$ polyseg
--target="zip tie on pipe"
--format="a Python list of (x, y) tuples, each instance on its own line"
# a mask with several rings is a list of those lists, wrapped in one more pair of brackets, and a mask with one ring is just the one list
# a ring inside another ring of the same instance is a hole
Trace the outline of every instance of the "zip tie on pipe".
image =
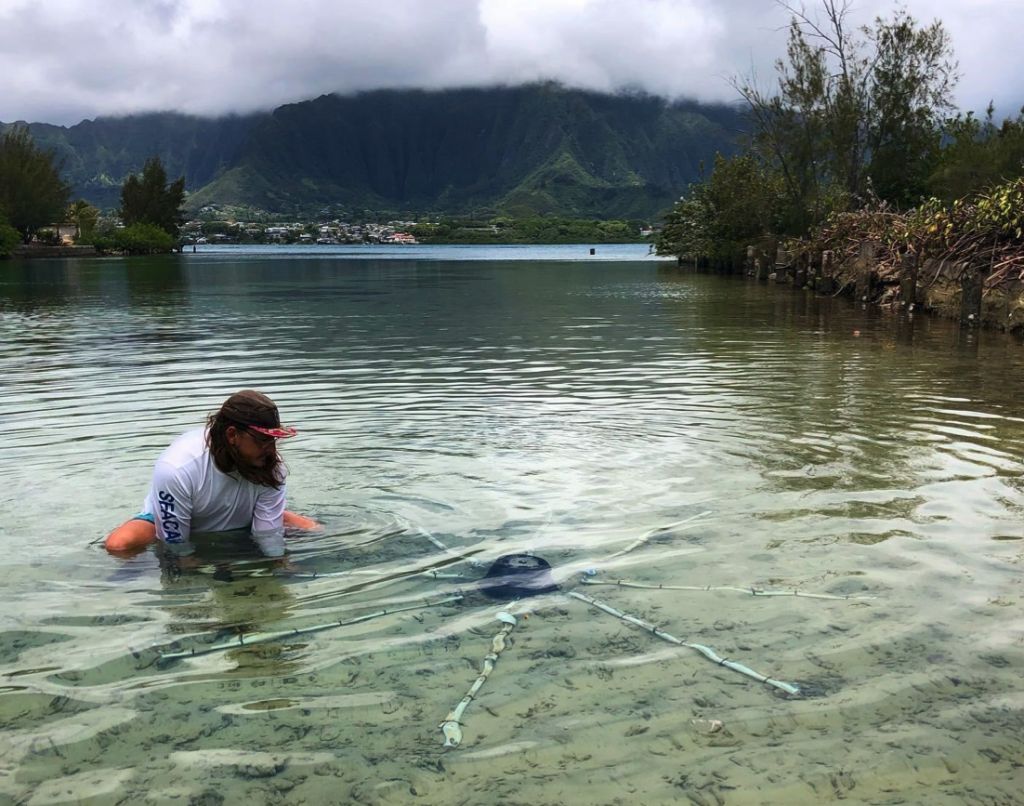
[(432, 602), (389, 609), (384, 609), (350, 619), (337, 621), (303, 628), (245, 635), (241, 634), (235, 639), (228, 640), (198, 648), (169, 653), (160, 653), (158, 662), (166, 662), (184, 658), (197, 657), (234, 648), (251, 646), (291, 637), (305, 635), (360, 623), (387, 615), (439, 606), (460, 601), (464, 598), (461, 594)]
[(732, 586), (682, 586), (638, 583), (624, 580), (606, 581), (595, 580), (585, 576), (580, 580), (587, 585), (600, 585), (644, 589), (707, 592), (714, 591), (735, 592), (764, 597), (789, 596), (801, 598), (807, 598), (842, 601), (860, 601), (873, 600), (878, 597), (870, 596), (837, 595), (818, 593), (809, 593), (797, 590), (765, 590), (751, 587), (747, 588)]
[(509, 613), (504, 611), (497, 614), (496, 618), (503, 623), (503, 628), (492, 638), (491, 651), (484, 657), (481, 672), (464, 697), (448, 714), (439, 727), (444, 735), (444, 748), (457, 748), (462, 740), (461, 720), (464, 712), (468, 706), (473, 700), (493, 670), (501, 653), (506, 648), (506, 639), (516, 627), (517, 621), (515, 617)]
[(571, 590), (567, 595), (580, 600), (622, 620), (637, 626), (665, 641), (695, 650), (716, 664), (727, 668), (784, 692), (792, 696), (800, 696), (800, 690), (798, 686), (771, 678), (757, 672), (744, 665), (720, 656), (711, 648), (704, 645), (684, 641), (643, 620), (625, 613), (605, 603), (584, 594)]

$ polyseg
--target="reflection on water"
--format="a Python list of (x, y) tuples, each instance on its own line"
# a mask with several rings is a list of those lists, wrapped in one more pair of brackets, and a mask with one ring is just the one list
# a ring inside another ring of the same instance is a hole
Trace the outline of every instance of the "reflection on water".
[[(789, 802), (1016, 802), (1023, 745), (1019, 676), (1024, 644), (1020, 618), (1024, 525), (1024, 349), (1003, 334), (962, 332), (947, 322), (860, 310), (843, 301), (667, 269), (655, 262), (586, 261), (568, 250), (507, 252), (436, 248), (388, 256), (226, 250), (166, 259), (17, 263), (0, 266), (0, 532), (8, 557), (0, 573), (0, 795), (34, 803), (93, 802), (614, 802), (776, 803)], [(296, 574), (271, 575), (243, 536), (218, 547), (201, 572), (167, 573), (150, 553), (123, 564), (90, 543), (139, 508), (156, 454), (235, 390), (251, 386), (269, 393), (301, 434), (287, 446), (290, 506), (323, 519), (325, 532), (291, 540)], [(464, 716), (462, 748), (444, 754), (438, 726), (477, 676), (501, 610), (472, 586), (494, 558), (533, 551), (550, 561), (563, 592), (520, 602), (513, 642)], [(805, 697), (788, 698), (564, 595), (573, 589), (771, 676), (801, 684)], [(656, 589), (660, 586), (735, 586), (876, 598), (839, 600), (751, 596), (742, 592)], [(160, 656), (240, 640), (239, 646), (170, 662)], [(291, 630), (281, 641), (243, 643), (261, 633)], [(627, 579), (653, 588), (581, 586)], [(383, 612), (357, 624), (303, 632)]]

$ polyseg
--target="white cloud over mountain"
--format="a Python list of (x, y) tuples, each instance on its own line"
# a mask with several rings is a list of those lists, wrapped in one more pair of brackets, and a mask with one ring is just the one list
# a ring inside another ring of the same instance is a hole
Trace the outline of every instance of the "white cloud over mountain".
[[(245, 0), (0, 0), (0, 120), (22, 119), (69, 123), (97, 115), (162, 110), (209, 114), (252, 111), (328, 93), (380, 88), (474, 86), (552, 78), (573, 86), (604, 90), (632, 87), (663, 95), (710, 101), (735, 100), (727, 78), (755, 70), (766, 82), (784, 48), (787, 11), (772, 0), (447, 0)], [(982, 109), (991, 98), (1008, 114), (1024, 99), (1024, 51), (1014, 41), (1024, 17), (1024, 0), (910, 0), (909, 9), (921, 22), (940, 17), (951, 33), (963, 76), (957, 97), (964, 108)], [(854, 9), (859, 22), (892, 11), (891, 3), (865, 0)]]

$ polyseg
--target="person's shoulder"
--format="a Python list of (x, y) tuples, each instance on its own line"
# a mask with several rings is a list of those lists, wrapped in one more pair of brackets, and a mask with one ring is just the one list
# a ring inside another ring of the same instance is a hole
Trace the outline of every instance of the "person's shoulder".
[(159, 458), (158, 462), (178, 468), (186, 466), (201, 458), (206, 454), (207, 450), (204, 428), (197, 428), (185, 432), (175, 439), (164, 451)]

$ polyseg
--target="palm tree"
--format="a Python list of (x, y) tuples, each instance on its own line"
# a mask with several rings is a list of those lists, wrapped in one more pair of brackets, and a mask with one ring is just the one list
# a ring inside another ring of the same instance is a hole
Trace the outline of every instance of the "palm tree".
[(89, 237), (95, 229), (99, 215), (99, 210), (83, 199), (78, 199), (69, 206), (66, 215), (68, 221), (76, 226), (75, 241), (81, 240), (83, 233)]

